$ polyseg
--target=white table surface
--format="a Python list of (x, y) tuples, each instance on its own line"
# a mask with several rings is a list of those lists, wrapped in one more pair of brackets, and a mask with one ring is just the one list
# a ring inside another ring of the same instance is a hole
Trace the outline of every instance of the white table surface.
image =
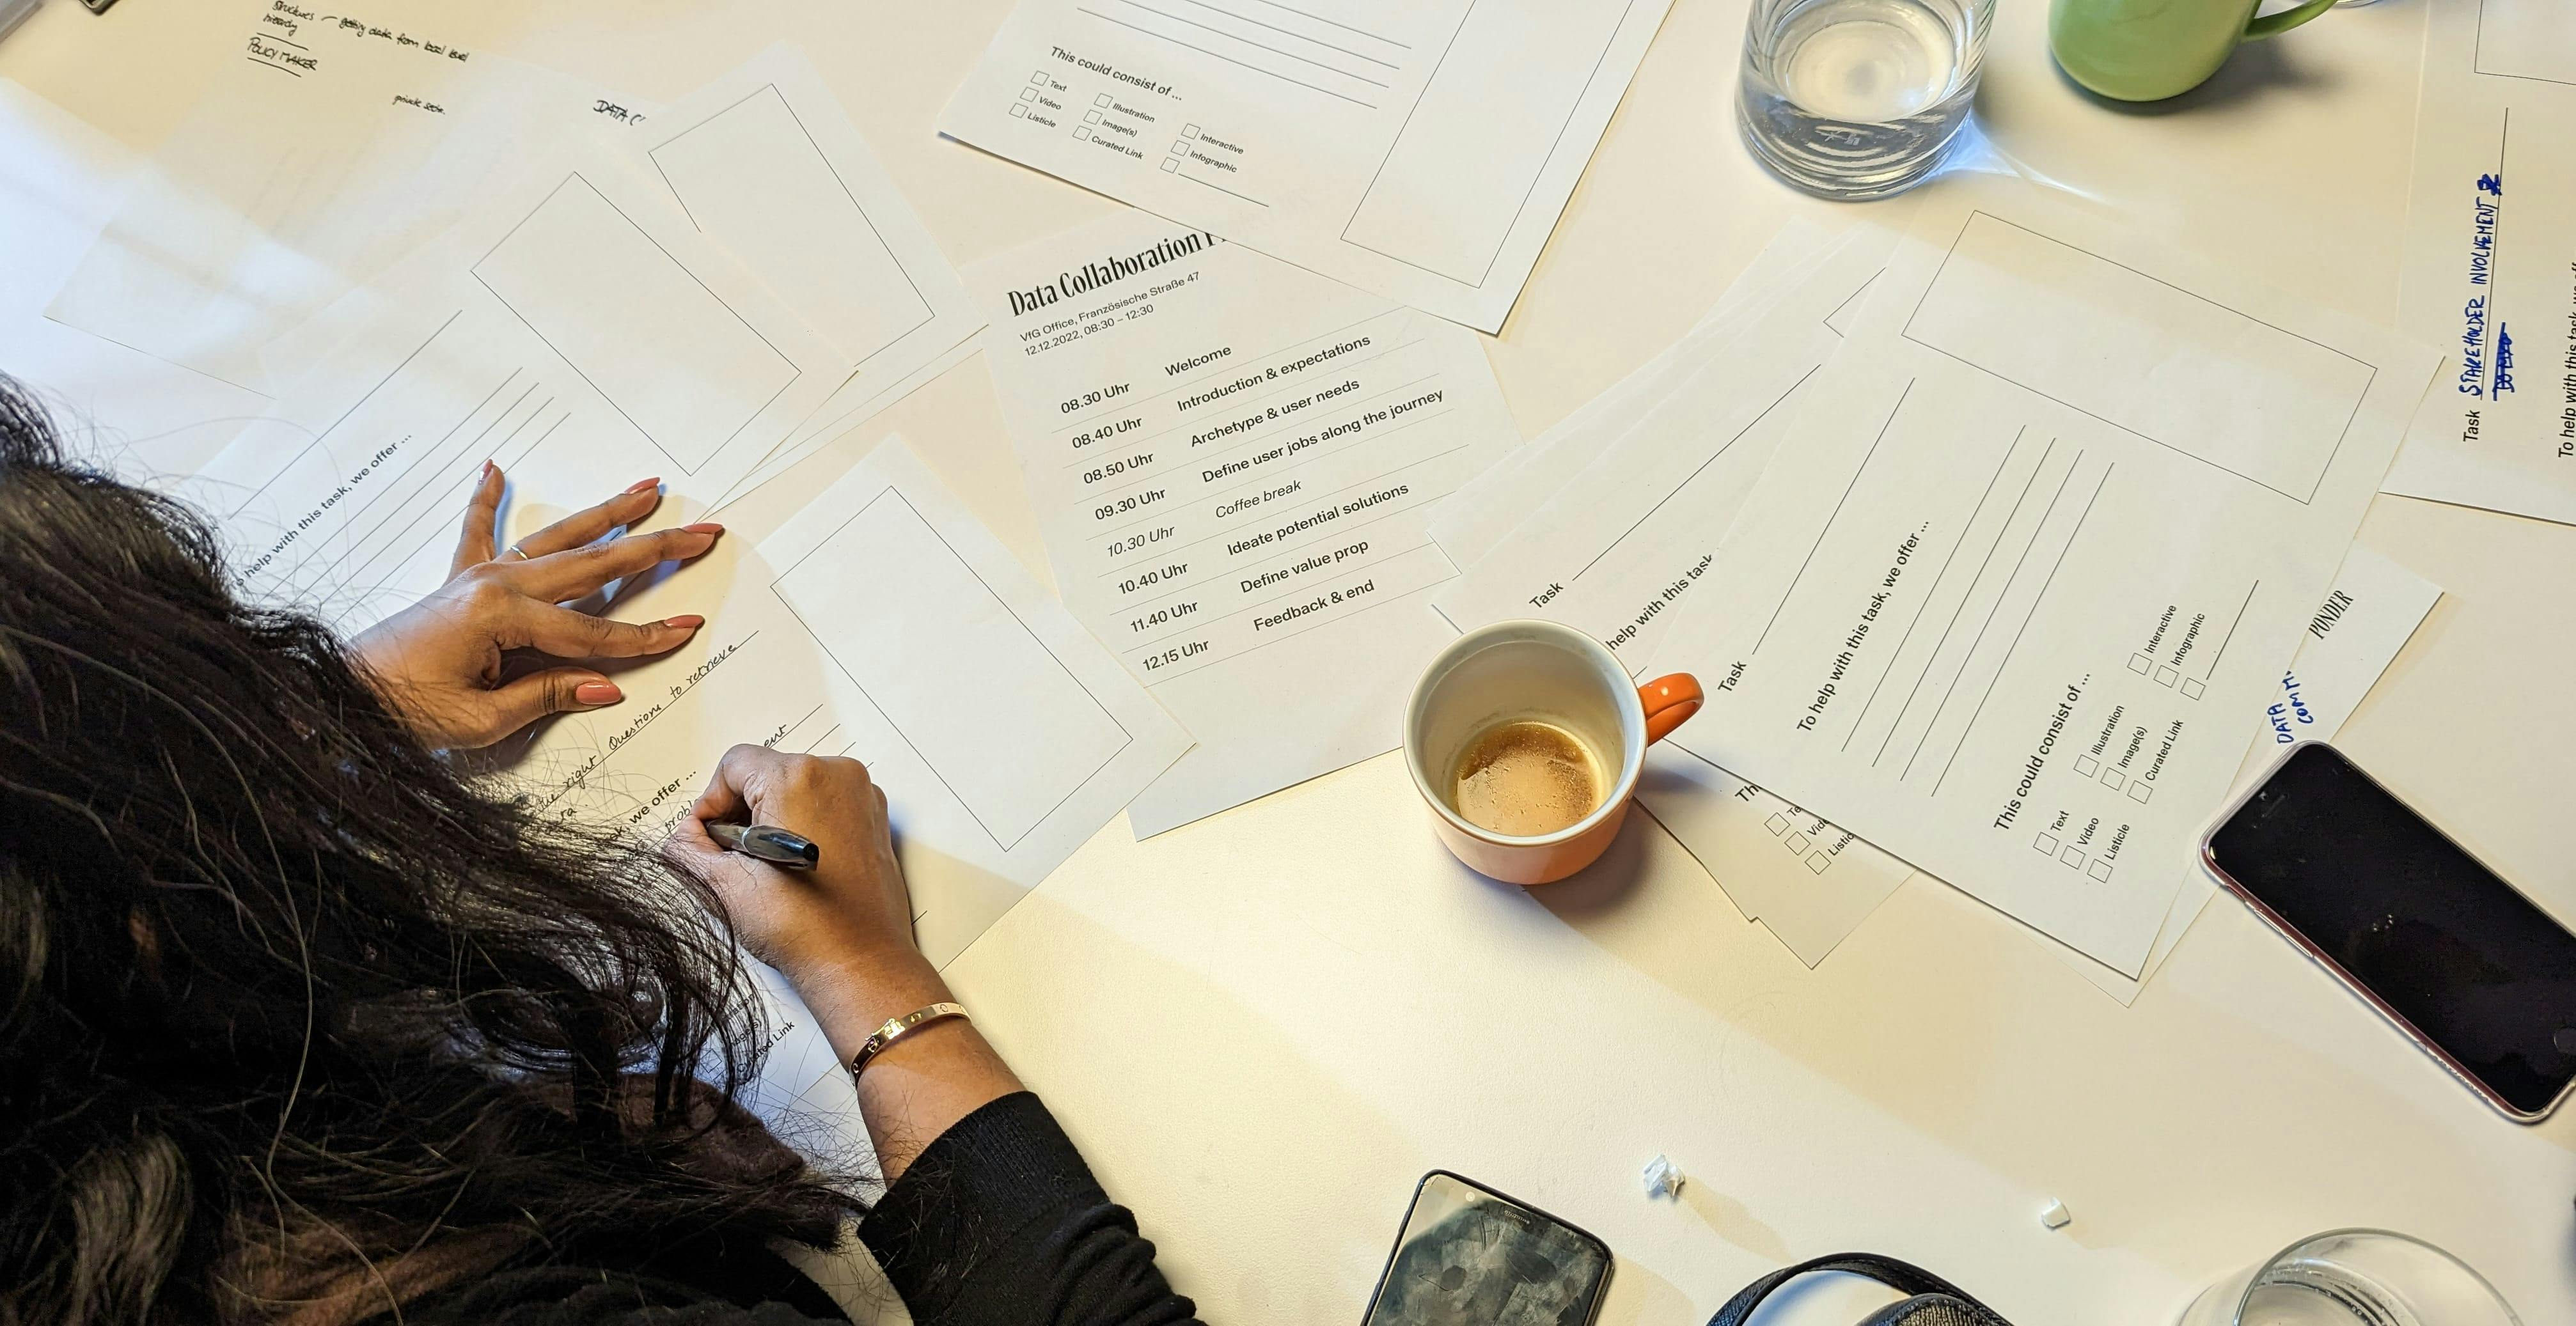
[[(1062, 1118), (1211, 1321), (1355, 1322), (1415, 1178), (1434, 1165), (1462, 1171), (1589, 1226), (1620, 1254), (1605, 1323), (1700, 1321), (1742, 1283), (1789, 1259), (1862, 1248), (1918, 1259), (2025, 1323), (2168, 1323), (2198, 1286), (2320, 1228), (2386, 1224), (2450, 1246), (2489, 1274), (2532, 1324), (2576, 1321), (2576, 1110), (2527, 1128), (2491, 1113), (2233, 903), (2215, 903), (2132, 1009), (2107, 999), (2010, 921), (1936, 884), (1913, 881), (1814, 972), (1742, 916), (1688, 856), (1643, 816), (1586, 876), (1534, 893), (1481, 881), (1444, 856), (1391, 755), (1139, 844), (1114, 822), (949, 970), (988, 1034)], [(2002, 0), (1979, 113), (1996, 149), (2034, 176), (2089, 195), (2157, 233), (2256, 259), (2286, 288), (2368, 319), (2393, 319), (2422, 20), (2427, 0), (2350, 9), (2239, 56), (2209, 85), (2169, 106), (2121, 110), (2086, 98), (2049, 63), (2040, 0)], [(2347, 727), (2344, 745), (2509, 876), (2576, 921), (2576, 693), (2563, 684), (2576, 643), (2576, 529), (2382, 497), (2361, 539), (2446, 587), (2449, 596)], [(53, 0), (1, 47), (0, 261), (0, 366), (51, 387), (141, 469), (188, 469), (255, 401), (35, 318), (133, 166), (183, 114), (239, 19), (214, 0), (129, 0), (102, 18)], [(1759, 173), (1736, 142), (1731, 103), (1743, 0), (1679, 0), (1491, 356), (1523, 431), (1533, 435), (1690, 326), (1789, 214), (1837, 222), (1873, 213), (1798, 198)], [(1098, 214), (1112, 203), (933, 136), (930, 124), (1010, 0), (562, 0), (533, 23), (522, 53), (668, 100), (784, 34), (806, 40), (953, 261), (964, 263)], [(1045, 564), (984, 367), (971, 359), (727, 515), (755, 534), (892, 430), (904, 433), (1040, 575)], [(1665, 1152), (1692, 1176), (1680, 1203), (1647, 1201), (1636, 1171)], [(1785, 1317), (1838, 1323), (1825, 1292)], [(2052, 1233), (2035, 1216), (2055, 1198), (2076, 1218)]]

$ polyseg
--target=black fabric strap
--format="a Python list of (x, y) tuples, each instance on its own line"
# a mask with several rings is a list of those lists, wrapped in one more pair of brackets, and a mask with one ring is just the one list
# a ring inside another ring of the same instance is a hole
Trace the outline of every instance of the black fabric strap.
[(1961, 1290), (1929, 1272), (1905, 1262), (1876, 1254), (1846, 1253), (1822, 1257), (1777, 1271), (1751, 1284), (1720, 1308), (1708, 1326), (1742, 1326), (1769, 1296), (1794, 1279), (1815, 1272), (1838, 1272), (1865, 1277), (1908, 1295), (1908, 1299), (1874, 1314), (1859, 1326), (2010, 1326), (2006, 1320)]

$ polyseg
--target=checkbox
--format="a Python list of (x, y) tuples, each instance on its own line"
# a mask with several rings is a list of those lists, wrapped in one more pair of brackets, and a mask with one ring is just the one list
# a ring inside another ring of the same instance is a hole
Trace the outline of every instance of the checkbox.
[(2205, 691), (2205, 684), (2197, 679), (2186, 678), (2182, 682), (2180, 688), (2183, 694), (2188, 698), (2196, 699), (2201, 698)]
[(2152, 665), (2151, 660), (2148, 655), (2141, 653), (2131, 655), (2128, 661), (2129, 670), (2142, 675), (2148, 674)]
[(1020, 93), (1020, 100), (1024, 102), (1031, 102), (1035, 100), (1037, 94), (1034, 89), (1023, 89)]
[(2123, 775), (2115, 768), (2105, 768), (2101, 775), (2101, 779), (2105, 785), (2114, 790), (2120, 789), (2123, 785), (2125, 780)]
[(2079, 775), (2090, 777), (2096, 773), (2099, 767), (2098, 762), (2089, 756), (2079, 756), (2075, 762), (2075, 767)]
[(1176, 172), (1179, 163), (1176, 159), (1166, 158), (1161, 164), (1161, 169), (1166, 172)]
[(1110, 107), (1112, 100), (1110, 94), (1103, 93), (1095, 96), (1095, 105), (1101, 107)]
[(1025, 118), (1026, 114), (1026, 105), (1015, 104), (1010, 107), (1009, 113), (1012, 117)]
[(1813, 873), (1822, 874), (1831, 863), (1831, 858), (1826, 852), (1818, 851), (1808, 856), (1807, 863)]
[(1766, 821), (1766, 828), (1776, 836), (1786, 832), (1790, 822), (1784, 813), (1776, 813)]
[(1030, 81), (1033, 84), (1038, 84), (1042, 85), (1048, 81), (1048, 70), (1040, 69), (1034, 72)]
[(2170, 687), (2174, 686), (2179, 678), (2179, 674), (2177, 670), (2171, 667), (2160, 667), (2156, 670), (2154, 679), (2160, 684)]
[(2112, 868), (2107, 862), (2096, 860), (2087, 870), (2087, 874), (2097, 882), (2106, 882), (2111, 878)]
[(1187, 124), (1182, 132), (1184, 138), (1195, 138), (1199, 136), (1200, 130), (1199, 126), (1195, 124)]
[(2037, 836), (2036, 843), (2037, 850), (2044, 854), (2054, 855), (2058, 848), (2059, 844), (2057, 839), (2051, 835), (2043, 832)]
[(1786, 847), (1794, 854), (1800, 854), (1804, 853), (1810, 841), (1806, 835), (1799, 833), (1790, 833), (1785, 840)]
[(1172, 150), (1175, 155), (1186, 155), (1189, 150), (1189, 143), (1185, 140), (1174, 142)]
[(1072, 137), (1078, 141), (1088, 139), (1090, 135), (1088, 129), (1083, 127), (1078, 126), (1073, 130)]
[(1095, 110), (1085, 112), (1085, 122), (1091, 124), (1100, 124), (1103, 118), (1100, 112)]
[(2059, 857), (2062, 863), (2079, 870), (2085, 865), (2085, 854), (2077, 847), (2070, 845), (2064, 848)]
[(2131, 799), (2143, 804), (2148, 801), (2152, 793), (2152, 785), (2143, 779), (2139, 779), (2131, 782), (2127, 792)]

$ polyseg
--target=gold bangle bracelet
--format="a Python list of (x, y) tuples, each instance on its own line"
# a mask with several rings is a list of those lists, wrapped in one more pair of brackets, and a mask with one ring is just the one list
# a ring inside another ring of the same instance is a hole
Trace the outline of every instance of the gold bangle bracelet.
[(924, 1026), (950, 1019), (972, 1020), (963, 1006), (953, 1002), (938, 1002), (884, 1022), (854, 1054), (847, 1067), (854, 1080), (874, 1058), (906, 1036)]

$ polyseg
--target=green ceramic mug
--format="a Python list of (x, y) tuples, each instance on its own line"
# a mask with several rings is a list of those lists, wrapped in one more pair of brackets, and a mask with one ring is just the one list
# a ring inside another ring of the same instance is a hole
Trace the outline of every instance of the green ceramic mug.
[(2050, 45), (2058, 64), (2080, 84), (2103, 96), (2126, 101), (2157, 101), (2184, 93), (2213, 75), (2241, 42), (2273, 36), (2317, 18), (2334, 5), (2336, 0), (2311, 0), (2275, 14), (2255, 17), (2260, 0), (2051, 0)]

